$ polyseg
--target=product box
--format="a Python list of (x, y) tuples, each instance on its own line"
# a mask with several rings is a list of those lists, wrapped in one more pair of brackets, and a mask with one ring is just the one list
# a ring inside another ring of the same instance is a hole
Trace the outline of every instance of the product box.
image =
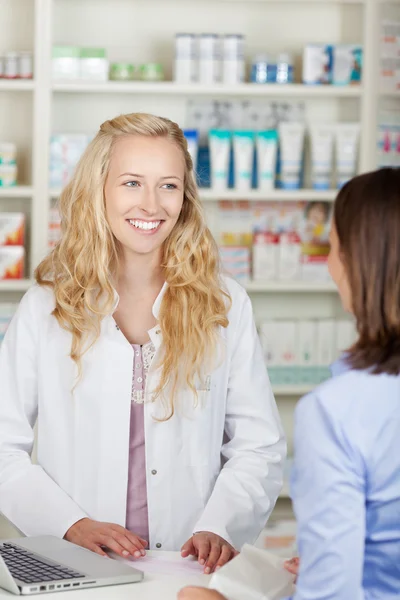
[(292, 385), (297, 383), (297, 371), (296, 367), (297, 357), (297, 323), (294, 321), (267, 321), (262, 324), (260, 328), (260, 336), (271, 384), (276, 386), (283, 385)]
[(0, 164), (0, 187), (13, 187), (17, 185), (17, 164)]
[(332, 46), (323, 44), (309, 44), (304, 48), (303, 59), (303, 82), (306, 84), (328, 84), (332, 82), (332, 71), (333, 55)]
[(280, 205), (277, 220), (277, 231), (279, 235), (279, 259), (278, 276), (279, 280), (298, 280), (300, 277), (301, 249), (301, 239), (299, 235), (299, 230), (302, 219), (304, 207), (304, 203), (300, 202), (285, 202)]
[(297, 340), (298, 344), (297, 355), (297, 362), (298, 366), (297, 373), (297, 382), (300, 384), (315, 384), (318, 380), (318, 376), (317, 367), (318, 363), (317, 342), (317, 322), (310, 320), (308, 321), (300, 321), (298, 324), (298, 335)]
[(80, 79), (88, 81), (107, 81), (109, 72), (109, 64), (106, 56), (106, 52), (104, 48), (81, 48), (80, 53)]
[(0, 142), (0, 165), (16, 165), (17, 151), (16, 144), (12, 143), (4, 142)]
[(319, 382), (324, 381), (330, 377), (330, 366), (337, 358), (336, 354), (335, 325), (336, 324), (334, 320), (322, 320), (317, 322), (317, 350), (318, 376)]
[(25, 215), (22, 213), (0, 213), (0, 246), (23, 246), (25, 241)]
[(11, 279), (22, 279), (24, 274), (25, 249), (21, 246), (5, 246), (0, 248), (0, 280)]
[(253, 255), (252, 272), (254, 281), (267, 281), (276, 280), (278, 276), (279, 246), (279, 237), (276, 233), (270, 232), (260, 233), (262, 232), (254, 234), (253, 242)]
[(356, 341), (358, 336), (356, 328), (356, 324), (354, 320), (346, 319), (348, 320), (340, 320), (336, 322), (336, 348), (335, 346), (336, 357), (338, 358), (350, 348)]
[(305, 205), (299, 229), (299, 233), (301, 241), (301, 279), (309, 281), (325, 281), (329, 280), (329, 275), (327, 263), (330, 247), (329, 239), (331, 224), (332, 208), (330, 203), (319, 201), (310, 202)]
[(222, 246), (220, 249), (220, 253), (222, 268), (225, 273), (233, 278), (243, 285), (247, 284), (250, 280), (251, 263), (250, 248), (245, 246)]
[(252, 216), (251, 204), (247, 201), (240, 201), (236, 202), (230, 201), (219, 201), (219, 241), (222, 246), (246, 246), (251, 247), (253, 239), (252, 230), (253, 214)]
[(80, 48), (75, 46), (54, 46), (52, 54), (52, 72), (53, 80), (77, 80), (80, 76)]
[(352, 85), (361, 83), (362, 75), (363, 53), (362, 46), (358, 45), (345, 44), (333, 46), (333, 66), (332, 83), (336, 85)]

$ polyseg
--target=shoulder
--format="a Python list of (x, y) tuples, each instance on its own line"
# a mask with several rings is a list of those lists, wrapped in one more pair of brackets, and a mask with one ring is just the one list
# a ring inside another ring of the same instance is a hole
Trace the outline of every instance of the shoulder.
[(229, 294), (232, 304), (232, 308), (243, 307), (243, 305), (250, 301), (249, 297), (246, 291), (243, 286), (236, 281), (230, 277), (223, 275), (221, 277), (222, 289)]
[(350, 439), (355, 439), (358, 435), (362, 437), (372, 439), (381, 428), (383, 423), (389, 420), (398, 408), (398, 399), (400, 395), (400, 377), (384, 375), (373, 375), (367, 371), (350, 370), (338, 376), (334, 377), (318, 387), (311, 393), (301, 399), (295, 410), (296, 425), (300, 427), (304, 434), (311, 431), (315, 422), (324, 423), (324, 429), (332, 434), (344, 436)]
[(18, 310), (19, 314), (27, 313), (34, 314), (35, 316), (44, 315), (50, 315), (55, 307), (55, 297), (52, 289), (48, 287), (34, 284), (23, 297), (20, 303)]

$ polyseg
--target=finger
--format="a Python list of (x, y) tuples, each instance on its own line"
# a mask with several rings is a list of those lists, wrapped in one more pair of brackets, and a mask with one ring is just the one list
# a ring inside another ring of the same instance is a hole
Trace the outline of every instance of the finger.
[(217, 542), (213, 542), (211, 546), (211, 550), (204, 570), (205, 574), (209, 574), (213, 571), (215, 566), (217, 562), (220, 558), (222, 549), (219, 543)]
[(131, 555), (135, 557), (135, 558), (139, 558), (143, 556), (144, 551), (142, 545), (134, 535), (130, 540), (126, 535), (119, 534), (121, 533), (114, 532), (113, 537), (118, 544), (123, 548), (122, 555), (127, 556)]
[(107, 557), (108, 555), (103, 551), (101, 547), (95, 544), (90, 544), (86, 547), (90, 550), (102, 556)]
[[(129, 557), (129, 552), (111, 535), (105, 535), (100, 537), (100, 543), (107, 548), (125, 559), (128, 555)], [(140, 551), (136, 551), (139, 552), (138, 559), (141, 556)]]
[(132, 533), (127, 530), (126, 529), (125, 534), (125, 535), (132, 545), (140, 551), (142, 557), (146, 555), (145, 549), (144, 548), (148, 545), (147, 541)]
[(206, 562), (209, 556), (210, 550), (210, 542), (208, 538), (199, 535), (194, 537), (194, 545), (197, 551), (198, 562), (203, 566)]
[(215, 567), (215, 570), (218, 570), (234, 557), (234, 550), (231, 546), (227, 545), (223, 545), (220, 557)]
[[(118, 534), (118, 536), (123, 536), (128, 539), (134, 548), (135, 549), (131, 552), (128, 547), (127, 549), (130, 553), (137, 558), (146, 554), (144, 547), (148, 544), (146, 540), (144, 540), (138, 536), (121, 526), (113, 524), (111, 527), (112, 533), (113, 531), (112, 535), (114, 538), (118, 537), (114, 534)], [(140, 552), (140, 556), (134, 553), (138, 551)]]
[(181, 551), (181, 555), (184, 559), (185, 558), (189, 556), (196, 556), (196, 550), (193, 543), (193, 537), (192, 537), (182, 546)]

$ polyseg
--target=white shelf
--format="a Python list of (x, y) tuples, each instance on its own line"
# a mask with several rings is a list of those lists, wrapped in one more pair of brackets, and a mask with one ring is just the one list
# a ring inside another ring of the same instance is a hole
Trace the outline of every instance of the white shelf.
[(8, 280), (0, 280), (0, 292), (23, 292), (29, 289), (33, 283), (33, 281), (28, 279), (20, 279), (22, 280), (14, 279), (14, 280), (10, 279)]
[[(269, 192), (260, 191), (256, 189), (246, 192), (235, 190), (218, 191), (205, 188), (200, 188), (199, 193), (201, 200), (205, 202), (209, 202), (223, 200), (228, 200), (237, 201), (241, 200), (258, 201), (298, 201), (302, 200), (309, 201), (322, 201), (333, 202), (338, 192), (337, 190), (320, 191), (303, 189), (294, 191), (280, 190), (276, 189)], [(51, 198), (58, 198), (62, 189), (51, 189), (50, 194)]]
[(200, 188), (199, 192), (201, 200), (206, 201), (231, 200), (272, 201), (295, 201), (304, 200), (308, 201), (321, 200), (333, 202), (337, 196), (338, 190), (332, 190), (322, 191), (303, 189), (291, 191), (276, 189), (269, 191), (263, 191), (255, 189), (249, 191), (227, 190), (221, 191), (209, 189), (204, 189)]
[(35, 83), (34, 80), (14, 80), (0, 79), (0, 91), (33, 91), (35, 87)]
[(274, 386), (273, 387), (273, 391), (274, 395), (278, 397), (289, 396), (296, 396), (300, 397), (305, 395), (311, 392), (318, 384), (313, 385), (301, 384), (299, 385)]
[(108, 81), (99, 83), (95, 82), (55, 82), (52, 86), (53, 92), (74, 93), (121, 93), (149, 95), (153, 94), (170, 95), (201, 96), (236, 96), (249, 97), (254, 96), (258, 97), (325, 98), (356, 98), (362, 95), (362, 86), (305, 85), (299, 84), (280, 85), (276, 84), (256, 84), (246, 83), (238, 85), (228, 85), (180, 84), (173, 82), (143, 82), (139, 81), (125, 82)]
[(318, 282), (296, 281), (273, 281), (269, 282), (250, 282), (244, 286), (248, 293), (277, 293), (281, 292), (304, 293), (336, 293), (337, 289), (333, 282)]
[(13, 187), (0, 187), (0, 198), (31, 198), (33, 195), (33, 188), (30, 186), (15, 186)]

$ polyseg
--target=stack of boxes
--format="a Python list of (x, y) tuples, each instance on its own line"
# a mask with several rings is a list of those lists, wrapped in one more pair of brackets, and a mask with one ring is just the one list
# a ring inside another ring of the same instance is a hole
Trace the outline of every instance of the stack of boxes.
[(219, 237), (222, 266), (225, 272), (244, 285), (252, 279), (259, 282), (280, 281), (329, 281), (327, 259), (329, 252), (329, 237), (331, 217), (331, 205), (326, 202), (301, 202), (267, 203), (233, 202), (225, 201), (220, 203), (220, 230)]
[(341, 320), (326, 319), (322, 320), (292, 321), (268, 321), (261, 324), (259, 329), (262, 346), (271, 382), (274, 386), (285, 385), (317, 385), (330, 377), (330, 371), (329, 366), (356, 341), (357, 337), (354, 323), (349, 320)]
[(0, 213), (0, 280), (9, 279), (19, 279), (23, 278), (24, 272), (25, 252), (24, 248), (25, 234), (25, 215), (22, 213)]

